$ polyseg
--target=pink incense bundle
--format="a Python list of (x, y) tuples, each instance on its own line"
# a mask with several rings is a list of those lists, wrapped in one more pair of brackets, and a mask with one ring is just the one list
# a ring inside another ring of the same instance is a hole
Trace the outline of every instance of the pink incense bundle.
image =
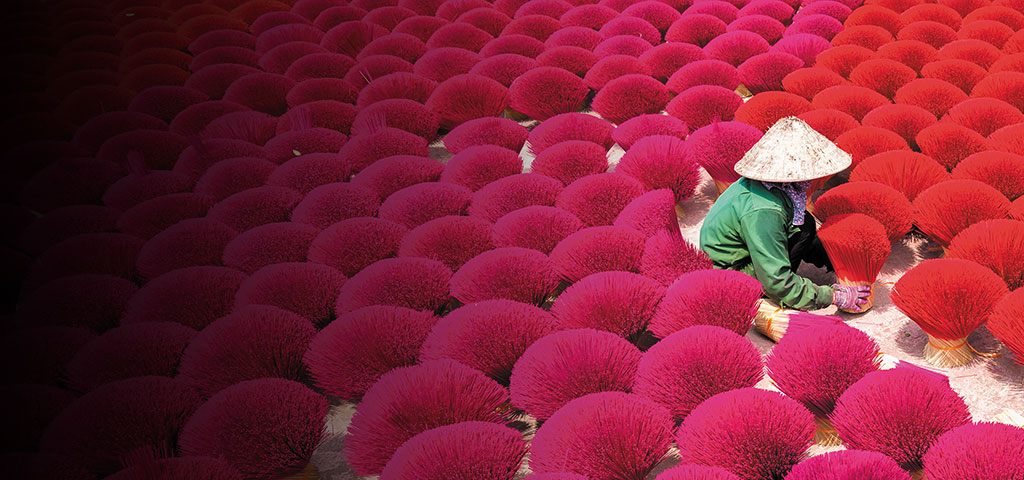
[(536, 173), (526, 173), (513, 175), (496, 180), (486, 185), (473, 193), (468, 210), (470, 216), (479, 217), (492, 222), (515, 210), (533, 205), (548, 206), (554, 205), (563, 190), (563, 185), (556, 179)]
[(871, 286), (872, 292), (866, 303), (853, 310), (840, 309), (848, 313), (863, 313), (872, 307), (874, 284), (880, 271), (891, 251), (890, 241), (886, 234), (885, 227), (876, 220), (866, 215), (855, 213), (851, 214), (831, 216), (819, 230), (818, 235), (836, 272), (839, 284), (849, 286)]
[(183, 455), (219, 458), (226, 460), (248, 478), (278, 478), (300, 473), (314, 473), (311, 458), (315, 449), (327, 436), (322, 422), (328, 412), (329, 406), (325, 398), (304, 385), (294, 381), (276, 378), (262, 378), (238, 383), (219, 392), (199, 407), (182, 428), (178, 448)]
[[(486, 58), (477, 63), (470, 71), (471, 75), (478, 75), (493, 80), (506, 88), (520, 76), (530, 70), (538, 66), (536, 60), (516, 54), (501, 54)], [(510, 115), (516, 113), (509, 110)], [(479, 117), (482, 118), (491, 118), (489, 117)]]
[(1018, 199), (1012, 203), (1009, 212), (1009, 216), (1014, 219), (1024, 221), (1024, 197)]
[[(678, 42), (666, 42), (658, 45), (641, 55), (640, 59), (649, 69), (652, 76), (664, 84), (668, 78), (682, 67), (692, 62), (705, 59), (702, 49), (696, 45)], [(656, 5), (661, 2), (653, 2), (646, 5)]]
[(879, 348), (876, 342), (861, 331), (843, 324), (835, 324), (803, 329), (791, 332), (779, 341), (766, 358), (767, 373), (780, 391), (801, 403), (816, 415), (816, 442), (823, 445), (839, 445), (839, 439), (827, 418), (832, 412), (839, 397), (866, 374), (879, 369)]
[(657, 476), (655, 480), (738, 480), (739, 478), (728, 471), (721, 468), (699, 465), (690, 464), (686, 465), (680, 465), (666, 470)]
[(549, 49), (537, 57), (538, 64), (542, 66), (549, 66), (563, 69), (575, 74), (582, 78), (597, 61), (597, 56), (590, 51), (580, 47), (572, 46), (561, 46)]
[(498, 117), (485, 117), (466, 122), (452, 130), (444, 137), (443, 142), (445, 146), (451, 153), (456, 154), (472, 146), (487, 145), (497, 145), (517, 152), (520, 151), (526, 140), (528, 133), (525, 128), (512, 120)]
[(671, 284), (648, 329), (658, 338), (664, 338), (675, 332), (694, 325), (712, 325), (719, 326), (743, 335), (748, 331), (757, 312), (762, 292), (762, 286), (756, 279), (738, 271), (713, 269), (695, 271), (682, 275)]
[(997, 190), (979, 181), (954, 179), (937, 184), (923, 191), (915, 200), (913, 204), (915, 225), (926, 235), (930, 237), (946, 250), (954, 237), (974, 223), (985, 220), (1006, 218), (1010, 207), (1010, 202)]
[(718, 121), (732, 121), (737, 110), (743, 102), (741, 96), (733, 90), (716, 85), (696, 85), (684, 89), (667, 104), (665, 109), (667, 113), (683, 122), (692, 129), (697, 129)]
[(910, 203), (914, 201), (919, 193), (936, 184), (950, 179), (949, 173), (936, 161), (926, 155), (915, 152), (903, 150), (898, 150), (876, 154), (866, 158), (851, 171), (849, 182), (874, 182), (889, 186), (903, 194)]
[(467, 216), (445, 216), (425, 223), (409, 231), (403, 238), (398, 251), (398, 256), (427, 258), (440, 261), (453, 270), (457, 270), (468, 261), (479, 254), (494, 248), (491, 238), (491, 223), (481, 219)]
[(589, 90), (581, 78), (570, 72), (560, 68), (539, 66), (530, 70), (513, 81), (508, 90), (509, 107), (536, 120), (543, 121), (560, 114), (575, 112), (581, 107)]
[(673, 116), (654, 114), (645, 114), (637, 116), (618, 125), (612, 132), (612, 139), (624, 149), (628, 150), (634, 143), (642, 138), (653, 135), (667, 135), (685, 139), (689, 132), (688, 126)]
[(925, 261), (912, 268), (895, 283), (890, 295), (893, 304), (924, 330), (928, 335), (928, 342), (924, 350), (925, 359), (931, 364), (942, 367), (956, 367), (969, 363), (973, 357), (973, 350), (966, 338), (986, 321), (995, 303), (1008, 292), (1005, 282), (997, 275), (987, 268), (968, 260), (946, 258)]
[(556, 317), (559, 325), (563, 328), (590, 328), (611, 332), (635, 343), (645, 330), (664, 294), (665, 289), (659, 282), (631, 272), (596, 272), (569, 286), (556, 300), (551, 309), (551, 313)]
[(613, 221), (613, 225), (634, 229), (643, 234), (648, 238), (660, 232), (665, 231), (676, 236), (680, 236), (675, 197), (671, 190), (663, 188), (663, 189), (652, 190), (634, 199), (622, 209)]
[(531, 345), (541, 338), (560, 329), (559, 323), (550, 313), (535, 306), (509, 300), (497, 299), (473, 303), (458, 308), (443, 317), (430, 331), (420, 351), (420, 358), (425, 361), (448, 358), (483, 372), (503, 385), (508, 385), (514, 364)]
[(197, 332), (191, 328), (172, 322), (145, 322), (125, 325), (111, 329), (82, 347), (65, 367), (68, 387), (80, 392), (88, 392), (101, 385), (114, 381), (148, 375), (173, 377), (177, 373), (183, 350), (192, 342)]
[(574, 215), (564, 210), (555, 207), (545, 206), (528, 206), (508, 213), (495, 221), (492, 228), (491, 237), (494, 246), (498, 248), (509, 247), (516, 247), (529, 248), (548, 254), (563, 239), (569, 235), (583, 228), (583, 223)]
[(530, 153), (536, 155), (552, 145), (569, 140), (581, 140), (590, 141), (609, 149), (614, 142), (611, 138), (611, 134), (615, 127), (606, 121), (596, 116), (579, 113), (567, 113), (549, 118), (530, 131), (527, 142)]
[(357, 402), (369, 388), (383, 375), (393, 369), (415, 364), (419, 357), (419, 351), (426, 337), (438, 320), (432, 313), (391, 306), (369, 306), (340, 316), (315, 335), (303, 357), (303, 362), (309, 370), (314, 385), (326, 394), (348, 401)]
[(1017, 357), (1017, 363), (1024, 364), (1024, 289), (1020, 288), (1006, 295), (995, 304), (989, 317), (987, 325), (989, 331), (1007, 346)]
[(1003, 279), (1011, 291), (1024, 287), (1024, 221), (1006, 219), (981, 221), (972, 225), (960, 233), (954, 238), (946, 252), (947, 258), (959, 258), (973, 261), (990, 269)]
[(813, 438), (814, 432), (813, 415), (796, 401), (775, 392), (752, 388), (744, 388), (718, 394), (703, 402), (687, 416), (675, 435), (682, 463), (722, 467), (744, 480), (782, 478), (802, 459)]
[(692, 87), (704, 85), (711, 86), (718, 86), (733, 92), (739, 85), (739, 76), (736, 67), (720, 60), (714, 60), (704, 59), (690, 63), (682, 67), (670, 76), (666, 85), (671, 92), (680, 93)]
[(331, 266), (347, 276), (353, 276), (366, 267), (381, 259), (396, 256), (401, 242), (408, 231), (404, 226), (394, 222), (373, 217), (358, 217), (338, 222), (319, 233), (310, 243), (307, 253), (307, 259), (311, 262)]
[(776, 342), (780, 341), (788, 333), (793, 333), (814, 327), (835, 325), (843, 323), (843, 319), (837, 316), (826, 316), (798, 310), (785, 309), (766, 299), (762, 299), (754, 320), (754, 325), (757, 331)]
[(490, 78), (474, 74), (463, 74), (454, 76), (437, 85), (424, 105), (440, 117), (440, 124), (442, 128), (452, 129), (463, 123), (479, 118), (498, 115), (508, 104), (508, 90), (505, 86)]
[(585, 228), (569, 235), (559, 242), (551, 252), (550, 257), (558, 274), (564, 279), (570, 282), (575, 282), (593, 273), (608, 271), (621, 271), (638, 272), (646, 240), (641, 233), (629, 228), (612, 226), (601, 226)]
[(741, 177), (734, 170), (735, 163), (763, 136), (763, 131), (753, 126), (739, 122), (717, 122), (701, 128), (691, 134), (686, 141), (689, 157), (704, 168), (715, 181), (716, 186), (720, 194), (730, 184)]
[(301, 360), (317, 330), (310, 321), (296, 314), (271, 306), (252, 305), (236, 309), (232, 313), (208, 325), (183, 350), (177, 376), (206, 398), (241, 381), (267, 377), (282, 378), (297, 381), (306, 381), (308, 374)]
[(150, 280), (134, 295), (128, 301), (120, 318), (121, 325), (149, 322), (176, 322), (199, 331), (218, 318), (229, 313), (233, 307), (236, 294), (240, 286), (247, 278), (245, 274), (230, 268), (201, 266), (180, 269), (172, 271)]
[(887, 456), (877, 452), (857, 450), (841, 450), (827, 453), (813, 457), (799, 464), (792, 469), (786, 480), (911, 480), (910, 474), (900, 468), (896, 462)]
[(592, 66), (587, 72), (584, 77), (584, 83), (590, 88), (594, 90), (600, 90), (611, 81), (621, 76), (634, 74), (645, 75), (651, 74), (648, 67), (636, 57), (622, 54), (616, 54), (603, 57)]
[(699, 182), (699, 168), (692, 157), (688, 156), (685, 141), (677, 137), (661, 135), (643, 137), (630, 147), (617, 165), (615, 171), (635, 179), (643, 184), (645, 191), (667, 188), (673, 192), (677, 203), (692, 197)]
[(464, 263), (450, 278), (451, 295), (464, 304), (494, 299), (507, 299), (535, 305), (542, 305), (558, 286), (559, 280), (552, 261), (544, 254), (536, 250), (518, 247), (507, 247), (485, 251)]
[(830, 189), (815, 200), (814, 207), (815, 214), (826, 221), (835, 216), (854, 213), (867, 215), (877, 221), (883, 226), (889, 241), (893, 242), (901, 238), (912, 229), (912, 212), (911, 205), (901, 193), (883, 184), (872, 182), (850, 182)]
[(585, 176), (598, 174), (608, 171), (608, 162), (605, 148), (593, 142), (580, 140), (569, 140), (552, 145), (536, 155), (530, 166), (530, 171), (557, 179), (566, 186)]
[[(385, 374), (366, 392), (352, 419), (344, 447), (345, 457), (351, 467), (359, 476), (380, 475), (388, 461), (404, 442), (420, 433), (438, 427), (466, 421), (481, 421), (504, 424), (511, 416), (512, 412), (508, 405), (508, 392), (499, 384), (478, 371), (451, 360), (432, 360), (413, 366), (399, 368)], [(396, 417), (395, 412), (404, 412)]]
[(924, 456), (924, 476), (929, 479), (962, 480), (987, 478), (1010, 479), (1024, 478), (1024, 429), (1001, 423), (973, 423), (954, 428), (937, 439)]
[(515, 363), (510, 379), (509, 388), (512, 404), (539, 420), (546, 420), (570, 401), (591, 393), (611, 391), (628, 392), (632, 388), (642, 354), (635, 346), (619, 336), (608, 332), (586, 328), (560, 331), (548, 335), (533, 343)]
[(521, 433), (509, 427), (489, 422), (471, 421), (437, 427), (414, 436), (399, 447), (388, 461), (379, 478), (383, 480), (445, 480), (453, 478), (483, 478), (491, 480), (513, 480), (527, 452), (527, 446)]
[(656, 280), (666, 287), (682, 275), (693, 271), (711, 269), (713, 265), (707, 254), (680, 236), (677, 226), (675, 230), (657, 232), (647, 239), (640, 262), (640, 273), (647, 277)]
[(684, 329), (669, 336), (651, 347), (640, 360), (633, 388), (634, 393), (649, 399), (669, 410), (674, 420), (681, 421), (703, 402), (716, 394), (740, 388), (752, 387), (763, 378), (763, 363), (756, 347), (747, 339), (720, 327), (700, 325)]
[[(645, 190), (644, 184), (631, 176), (616, 171), (589, 175), (581, 178), (565, 187), (555, 201), (555, 206), (574, 214), (588, 226), (612, 225), (613, 221), (629, 203), (643, 194)], [(637, 174), (638, 166), (626, 169), (632, 173)], [(675, 174), (667, 170), (666, 172), (646, 172), (653, 174), (662, 173)]]
[(325, 265), (303, 262), (294, 262), (269, 265), (260, 269), (244, 280), (239, 287), (234, 299), (234, 308), (250, 305), (264, 305), (275, 306), (302, 316), (318, 326), (326, 325), (334, 316), (333, 305), (335, 300), (347, 279), (334, 268)]
[(339, 315), (367, 306), (378, 305), (390, 305), (426, 311), (437, 311), (449, 302), (452, 271), (441, 262), (424, 258), (402, 257), (380, 260), (364, 268), (336, 290), (334, 306), (334, 312)]
[(189, 418), (202, 401), (197, 393), (178, 380), (155, 376), (144, 376), (108, 383), (76, 399), (55, 416), (43, 432), (40, 442), (40, 452), (65, 454), (76, 458), (95, 476), (104, 476), (120, 470), (124, 462), (137, 455), (160, 457), (171, 456), (175, 449), (175, 443)]
[(671, 446), (672, 421), (666, 409), (637, 395), (618, 392), (602, 392), (584, 396), (568, 403), (539, 428), (531, 443), (530, 469), (538, 473), (569, 472), (578, 473), (592, 479), (642, 480), (662, 461)]
[(242, 233), (226, 245), (222, 259), (225, 265), (250, 274), (267, 265), (290, 262), (300, 262), (305, 260), (311, 243), (321, 230), (311, 225), (289, 222), (277, 222), (259, 226)]
[(889, 456), (903, 468), (912, 471), (920, 469), (922, 457), (935, 440), (948, 431), (971, 421), (971, 415), (963, 399), (952, 389), (944, 376), (925, 373), (909, 368), (893, 368), (869, 373), (851, 387), (840, 397), (830, 418), (844, 444), (850, 449), (875, 451)]

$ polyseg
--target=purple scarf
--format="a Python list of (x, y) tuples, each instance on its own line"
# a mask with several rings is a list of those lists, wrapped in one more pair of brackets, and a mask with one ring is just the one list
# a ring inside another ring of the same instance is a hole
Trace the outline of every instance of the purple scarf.
[(761, 183), (768, 189), (777, 188), (786, 193), (793, 203), (794, 209), (792, 223), (796, 227), (804, 224), (807, 199), (808, 191), (811, 181), (794, 182), (787, 182), (783, 183), (762, 181)]

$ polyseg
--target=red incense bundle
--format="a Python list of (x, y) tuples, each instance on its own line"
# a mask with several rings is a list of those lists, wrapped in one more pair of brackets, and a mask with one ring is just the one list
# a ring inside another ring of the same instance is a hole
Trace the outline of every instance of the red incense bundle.
[(927, 260), (910, 269), (895, 285), (890, 294), (893, 304), (920, 326), (928, 335), (928, 342), (924, 349), (925, 359), (931, 364), (942, 367), (952, 367), (965, 365), (973, 358), (972, 349), (966, 338), (987, 319), (995, 303), (1008, 292), (1005, 282), (990, 270), (974, 262), (960, 259), (946, 258)]
[(874, 283), (891, 250), (885, 227), (876, 220), (866, 215), (854, 214), (833, 216), (823, 225), (818, 234), (835, 269), (839, 284), (850, 286), (872, 286), (872, 293), (867, 302), (857, 310), (840, 309), (849, 313), (863, 313), (873, 306), (873, 295)]

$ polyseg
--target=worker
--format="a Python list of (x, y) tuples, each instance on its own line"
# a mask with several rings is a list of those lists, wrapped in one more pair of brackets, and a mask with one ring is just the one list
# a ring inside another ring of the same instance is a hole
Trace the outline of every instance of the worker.
[(796, 117), (787, 117), (778, 121), (735, 165), (735, 171), (743, 177), (730, 185), (715, 202), (705, 219), (700, 232), (700, 247), (712, 260), (715, 268), (737, 270), (755, 277), (763, 286), (765, 293), (783, 307), (804, 310), (816, 310), (833, 304), (843, 309), (856, 312), (866, 303), (871, 292), (869, 286), (819, 285), (796, 273), (801, 261), (831, 270), (831, 265), (823, 246), (816, 235), (815, 220), (806, 210), (808, 191), (812, 181), (833, 175), (850, 167), (852, 157)]

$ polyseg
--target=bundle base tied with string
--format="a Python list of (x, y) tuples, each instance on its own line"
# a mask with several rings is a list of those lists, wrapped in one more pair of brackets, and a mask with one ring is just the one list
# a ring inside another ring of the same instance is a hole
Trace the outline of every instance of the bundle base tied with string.
[(797, 310), (787, 309), (768, 299), (761, 299), (757, 312), (754, 318), (754, 326), (757, 331), (775, 342), (781, 340), (787, 333), (817, 326), (832, 325), (842, 323), (842, 318), (835, 316), (821, 315)]
[(970, 362), (977, 351), (969, 344), (967, 337), (987, 320), (995, 304), (1008, 293), (1008, 288), (1001, 278), (990, 270), (974, 262), (960, 259), (944, 258), (927, 260), (910, 269), (894, 286), (891, 292), (891, 298), (894, 305), (916, 323), (928, 334), (928, 342), (924, 348), (924, 357), (930, 364), (941, 367), (952, 367), (963, 366)]
[(863, 313), (873, 306), (875, 281), (891, 250), (885, 227), (875, 219), (863, 214), (834, 215), (826, 221), (818, 233), (836, 272), (838, 284), (846, 286), (871, 286), (871, 293), (866, 304), (860, 306), (858, 310), (839, 308), (846, 313)]

